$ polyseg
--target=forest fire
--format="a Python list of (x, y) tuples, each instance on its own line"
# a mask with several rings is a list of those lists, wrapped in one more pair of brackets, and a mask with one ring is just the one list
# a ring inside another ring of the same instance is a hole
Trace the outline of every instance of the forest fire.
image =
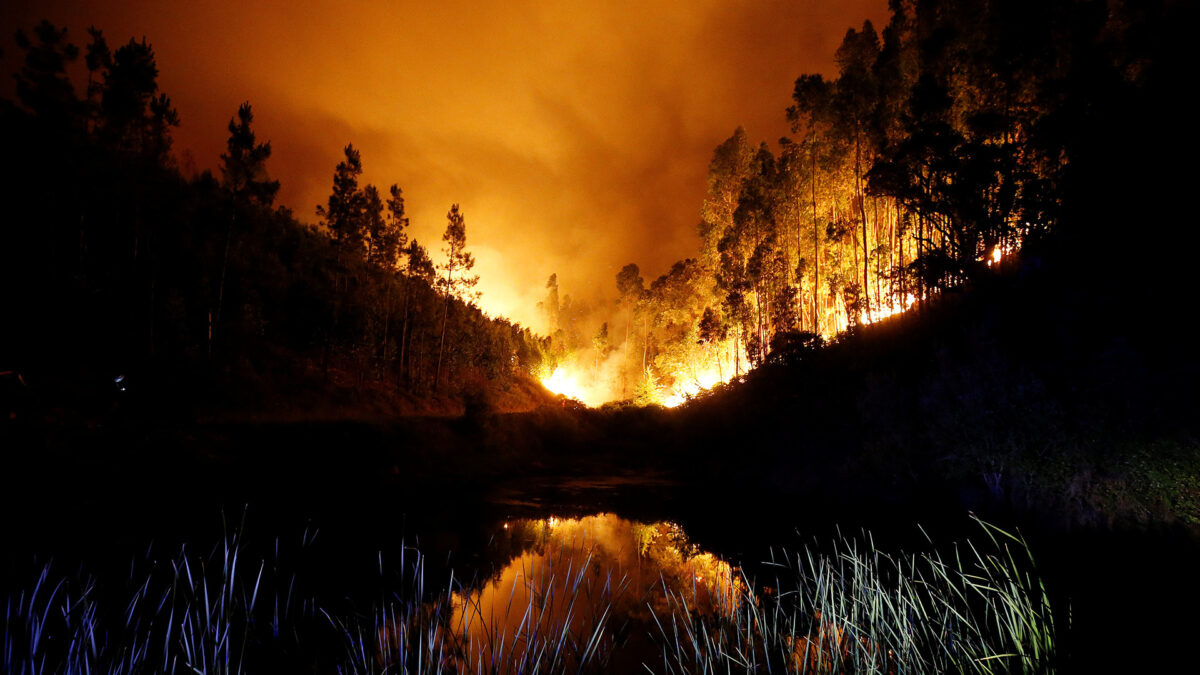
[[(671, 359), (656, 358), (652, 368), (632, 373), (621, 368), (629, 359), (622, 354), (628, 345), (606, 352), (594, 350), (579, 350), (565, 354), (550, 375), (543, 376), (540, 381), (547, 390), (591, 407), (598, 407), (610, 402), (627, 401), (642, 405), (657, 405), (667, 408), (675, 408), (758, 367), (747, 355), (734, 352), (749, 349), (745, 343), (727, 337), (708, 349), (691, 350)], [(904, 313), (916, 305), (918, 298), (914, 293), (906, 293), (900, 298), (874, 306), (869, 313), (863, 313), (859, 319), (862, 324), (870, 325)], [(834, 316), (820, 336), (827, 341), (845, 332), (849, 324), (843, 310), (843, 316)], [(1004, 256), (998, 253), (987, 258), (989, 266)]]
[(567, 373), (561, 366), (555, 369), (551, 375), (541, 380), (544, 387), (554, 393), (570, 398), (582, 401), (585, 397), (584, 390), (579, 384), (577, 378)]
[(670, 408), (676, 407), (710, 389), (717, 385), (726, 382), (719, 370), (714, 369), (705, 371), (690, 377), (682, 377), (677, 379), (674, 387), (663, 397), (662, 406)]
[[(958, 224), (944, 214), (961, 211), (975, 197), (949, 176), (934, 184), (922, 181), (920, 167), (909, 165), (912, 149), (886, 156), (884, 147), (873, 147), (865, 129), (844, 121), (863, 119), (838, 93), (839, 87), (874, 89), (879, 65), (917, 48), (914, 25), (891, 25), (899, 42), (886, 51), (870, 22), (847, 33), (836, 79), (807, 74), (798, 79), (787, 114), (794, 133), (776, 150), (766, 143), (753, 144), (743, 127), (715, 148), (708, 172), (708, 189), (700, 205), (699, 245), (695, 256), (678, 261), (655, 280), (644, 279), (637, 264), (626, 264), (615, 276), (616, 299), (588, 305), (560, 292), (557, 274), (551, 275), (538, 308), (547, 322), (543, 352), (555, 366), (546, 388), (592, 406), (614, 401), (674, 407), (771, 361), (793, 362), (857, 326), (875, 324), (909, 310), (949, 288), (970, 284), (998, 269), (1032, 232), (1049, 230), (1051, 223), (1025, 219), (1036, 203), (996, 202), (982, 219)], [(954, 139), (963, 152), (983, 153), (996, 140), (964, 127)], [(1019, 179), (996, 169), (981, 190), (998, 190)], [(1020, 176), (1035, 175), (1034, 158), (1017, 155), (1011, 164)], [(836, 129), (842, 141), (831, 146), (823, 135)], [(902, 102), (875, 101), (892, 111)], [(878, 156), (873, 166), (863, 161), (863, 153)], [(967, 87), (952, 93), (971, 99)]]
[(888, 306), (881, 307), (873, 311), (871, 315), (862, 317), (865, 324), (872, 324), (903, 313), (912, 307), (916, 302), (916, 298), (913, 294), (909, 293), (900, 301)]

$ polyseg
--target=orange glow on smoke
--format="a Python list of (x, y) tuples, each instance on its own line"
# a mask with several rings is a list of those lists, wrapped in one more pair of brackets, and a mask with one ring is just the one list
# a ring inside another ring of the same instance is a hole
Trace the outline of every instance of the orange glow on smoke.
[[(880, 27), (888, 20), (884, 0), (824, 2), (629, 2), (526, 0), (510, 3), (396, 1), (384, 3), (308, 1), (303, 12), (280, 0), (253, 3), (107, 2), (96, 0), (43, 0), (36, 2), (6, 2), (0, 79), (10, 100), (21, 51), (10, 42), (15, 29), (30, 28), (43, 18), (68, 28), (68, 39), (83, 48), (89, 25), (103, 30), (112, 48), (144, 35), (156, 50), (161, 88), (178, 108), (183, 123), (174, 133), (183, 168), (216, 170), (227, 139), (226, 123), (245, 99), (253, 103), (258, 136), (273, 143), (268, 171), (282, 183), (278, 202), (304, 220), (315, 221), (313, 206), (328, 199), (334, 167), (348, 141), (362, 151), (365, 180), (383, 188), (398, 182), (408, 200), (414, 234), (438, 262), (449, 204), (461, 203), (467, 220), (468, 248), (477, 255), (483, 309), (537, 329), (536, 301), (547, 276), (557, 271), (571, 288), (611, 287), (614, 270), (635, 258), (647, 268), (662, 268), (695, 251), (695, 217), (713, 147), (741, 122), (758, 137), (780, 137), (790, 129), (782, 111), (799, 72), (835, 72), (834, 53), (847, 28), (869, 17)], [(76, 62), (78, 94), (86, 81), (81, 56)]]

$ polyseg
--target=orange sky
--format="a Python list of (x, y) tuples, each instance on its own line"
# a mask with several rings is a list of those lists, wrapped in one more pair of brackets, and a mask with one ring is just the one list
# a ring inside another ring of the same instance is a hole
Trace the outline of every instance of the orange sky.
[[(648, 282), (676, 260), (696, 254), (695, 228), (712, 150), (741, 123), (753, 139), (773, 141), (788, 131), (784, 113), (797, 74), (832, 71), (834, 51), (848, 27), (871, 18), (879, 28), (886, 19), (886, 0), (692, 0), (661, 2), (623, 0), (466, 2), (462, 0), (351, 2), (290, 0), (81, 2), (6, 0), (0, 14), (4, 68), (9, 73), (19, 52), (10, 35), (45, 18), (68, 29), (73, 42), (84, 45), (89, 24), (103, 29), (112, 47), (144, 34), (156, 49), (162, 90), (172, 97), (183, 121), (175, 133), (177, 153), (189, 151), (197, 168), (215, 168), (227, 136), (225, 125), (244, 99), (253, 104), (259, 138), (272, 141), (271, 173), (283, 183), (279, 199), (303, 220), (315, 221), (314, 206), (328, 196), (333, 170), (347, 141), (362, 150), (366, 180), (382, 187), (399, 182), (407, 197), (415, 236), (431, 248), (436, 261), (450, 203), (460, 203), (467, 220), (468, 249), (476, 254), (485, 310), (541, 328), (535, 307), (550, 273), (558, 273), (563, 292), (580, 297), (615, 294), (615, 274), (627, 262), (637, 262)], [(10, 80), (0, 92), (15, 97)]]

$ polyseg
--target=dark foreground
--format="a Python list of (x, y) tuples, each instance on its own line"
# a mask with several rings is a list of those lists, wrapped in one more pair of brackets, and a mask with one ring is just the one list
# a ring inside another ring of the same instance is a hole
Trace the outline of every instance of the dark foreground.
[(204, 550), (241, 525), (251, 553), (269, 551), (273, 541), (300, 541), (307, 530), (321, 532), (304, 568), (318, 592), (344, 598), (372, 595), (380, 558), (394, 560), (416, 544), (427, 557), (434, 585), (453, 566), (456, 576), (484, 575), (509, 562), (495, 546), (496, 524), (515, 518), (571, 517), (610, 511), (639, 522), (677, 522), (698, 547), (753, 573), (775, 548), (833, 539), (837, 533), (869, 529), (881, 551), (922, 550), (926, 534), (941, 543), (979, 534), (966, 512), (974, 506), (986, 519), (1027, 536), (1058, 616), (1062, 671), (1075, 672), (1141, 671), (1184, 658), (1194, 622), (1169, 618), (1200, 601), (1200, 544), (1192, 531), (1180, 524), (1072, 524), (1050, 514), (1014, 509), (1010, 503), (981, 500), (978, 492), (950, 483), (925, 482), (919, 490), (898, 491), (864, 473), (861, 480), (812, 491), (785, 488), (777, 476), (753, 475), (754, 465), (729, 464), (721, 471), (712, 455), (698, 452), (690, 463), (686, 449), (656, 444), (672, 432), (673, 412), (630, 411), (618, 416), (622, 433), (593, 434), (610, 423), (596, 414), (544, 410), (530, 415), (406, 421), (389, 424), (233, 425), (174, 429), (140, 425), (32, 436), (33, 429), (7, 429), (6, 448), (37, 447), (37, 453), (5, 453), (6, 589), (20, 589), (37, 561), (53, 556), (60, 569), (84, 568), (99, 577), (127, 578), (131, 559), (145, 555), (148, 545), (169, 554), (185, 544)]
[[(129, 412), (71, 425), (38, 422), (36, 415), (0, 427), (0, 478), (6, 515), (4, 590), (19, 594), (48, 556), (63, 570), (83, 569), (101, 579), (129, 579), (131, 559), (159, 550), (167, 561), (183, 545), (206, 551), (243, 522), (246, 556), (269, 560), (278, 542), (307, 542), (306, 532), (321, 532), (302, 569), (315, 596), (345, 600), (377, 597), (380, 560), (395, 560), (416, 545), (427, 557), (432, 588), (450, 578), (486, 577), (510, 561), (513, 549), (497, 548), (497, 524), (518, 518), (549, 519), (612, 512), (639, 523), (673, 522), (702, 550), (760, 577), (771, 551), (869, 529), (877, 551), (898, 553), (980, 534), (969, 512), (1027, 538), (1056, 614), (1060, 670), (1067, 672), (1149, 672), (1192, 663), (1189, 646), (1197, 624), (1188, 612), (1200, 603), (1200, 431), (1193, 411), (1200, 408), (1200, 363), (1186, 334), (1113, 331), (1106, 312), (1112, 293), (1080, 294), (1069, 270), (1051, 273), (1026, 265), (967, 294), (949, 295), (920, 314), (854, 334), (823, 350), (786, 353), (739, 384), (678, 410), (615, 407), (597, 411), (547, 405), (523, 414), (496, 414), (481, 406), (455, 418), (402, 418), (379, 422), (195, 423)], [(1031, 324), (1047, 327), (1034, 340), (1025, 328)]]

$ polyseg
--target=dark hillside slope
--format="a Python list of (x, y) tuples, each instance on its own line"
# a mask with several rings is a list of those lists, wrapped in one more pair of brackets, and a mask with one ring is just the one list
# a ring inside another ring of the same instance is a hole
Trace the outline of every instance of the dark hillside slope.
[(726, 466), (734, 458), (736, 481), (755, 491), (767, 487), (822, 503), (903, 502), (945, 493), (969, 507), (1015, 509), (1066, 523), (1177, 521), (1200, 526), (1200, 445), (1197, 441), (1200, 359), (1179, 340), (1155, 340), (1155, 336), (1114, 327), (1110, 314), (1097, 311), (1104, 300), (1081, 289), (1077, 279), (1057, 272), (1055, 260), (1027, 261), (977, 287), (946, 295), (923, 312), (865, 328), (789, 365), (769, 365), (748, 376), (744, 384), (731, 386), (688, 407), (676, 428), (686, 429), (680, 452), (703, 449), (706, 460), (692, 464), (697, 475), (730, 475)]

